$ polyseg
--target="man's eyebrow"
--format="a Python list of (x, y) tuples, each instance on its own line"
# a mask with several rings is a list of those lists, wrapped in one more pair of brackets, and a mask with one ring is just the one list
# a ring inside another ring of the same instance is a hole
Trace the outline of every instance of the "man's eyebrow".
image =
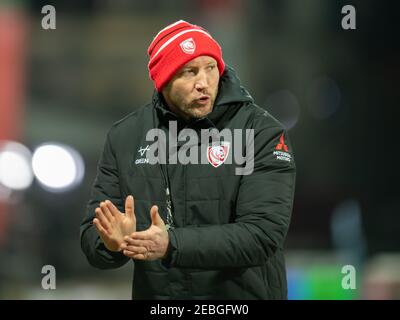
[[(197, 68), (199, 67), (195, 65), (190, 65), (188, 66), (181, 67), (183, 68), (181, 69), (182, 71), (185, 70)], [(211, 61), (206, 64), (208, 66), (212, 65), (216, 65), (217, 63), (215, 61)]]
[(198, 69), (198, 66), (185, 66), (187, 67), (182, 67), (181, 72), (187, 71), (194, 70)]

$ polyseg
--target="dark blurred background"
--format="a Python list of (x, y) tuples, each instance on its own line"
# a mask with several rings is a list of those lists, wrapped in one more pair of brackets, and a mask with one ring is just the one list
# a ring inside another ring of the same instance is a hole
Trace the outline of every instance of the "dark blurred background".
[[(0, 299), (129, 299), (132, 276), (132, 264), (114, 271), (101, 271), (90, 267), (80, 250), (79, 229), (107, 131), (113, 123), (150, 100), (153, 89), (147, 70), (147, 48), (157, 31), (180, 18), (205, 27), (222, 46), (225, 62), (236, 69), (242, 81), (260, 106), (268, 110), (288, 128), (294, 149), (297, 168), (297, 185), (292, 222), (286, 242), (289, 294), (290, 299), (400, 299), (400, 212), (397, 200), (399, 179), (398, 162), (398, 120), (396, 104), (400, 101), (400, 52), (399, 33), (400, 3), (395, 1), (351, 0), (270, 0), (266, 1), (222, 0), (169, 1), (155, 0), (6, 1), (0, 2)], [(43, 265), (53, 265), (57, 273), (57, 290), (43, 290), (41, 286)], [(353, 265), (356, 270), (357, 289), (346, 290), (341, 286), (343, 265)], [(56, 30), (42, 29), (42, 7), (51, 4), (56, 8)], [(342, 8), (350, 4), (356, 9), (356, 30), (342, 29)]]

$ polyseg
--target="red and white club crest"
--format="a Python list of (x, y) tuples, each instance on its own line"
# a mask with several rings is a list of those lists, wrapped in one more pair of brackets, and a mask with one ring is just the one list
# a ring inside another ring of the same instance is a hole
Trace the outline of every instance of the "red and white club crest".
[(196, 48), (196, 46), (194, 40), (193, 41), (192, 37), (181, 42), (180, 45), (183, 51), (188, 54), (193, 54)]
[(209, 162), (212, 166), (216, 168), (217, 167), (224, 163), (228, 156), (229, 150), (230, 145), (229, 142), (223, 142), (219, 145), (207, 146), (207, 158)]

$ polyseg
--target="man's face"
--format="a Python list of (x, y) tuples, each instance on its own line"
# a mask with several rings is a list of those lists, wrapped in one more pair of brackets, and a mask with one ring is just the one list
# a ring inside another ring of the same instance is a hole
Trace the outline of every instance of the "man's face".
[(162, 91), (164, 97), (168, 105), (173, 112), (187, 120), (191, 118), (200, 118), (205, 116), (211, 112), (218, 92), (219, 77), (220, 78), (216, 60), (208, 56), (199, 56), (186, 64), (179, 70)]

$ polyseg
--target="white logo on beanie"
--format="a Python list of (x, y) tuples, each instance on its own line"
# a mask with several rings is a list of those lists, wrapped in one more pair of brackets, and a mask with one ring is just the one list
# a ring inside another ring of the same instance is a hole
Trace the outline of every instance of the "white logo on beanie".
[(194, 40), (193, 41), (192, 37), (181, 42), (180, 45), (183, 51), (188, 54), (193, 54), (196, 48), (196, 46)]

